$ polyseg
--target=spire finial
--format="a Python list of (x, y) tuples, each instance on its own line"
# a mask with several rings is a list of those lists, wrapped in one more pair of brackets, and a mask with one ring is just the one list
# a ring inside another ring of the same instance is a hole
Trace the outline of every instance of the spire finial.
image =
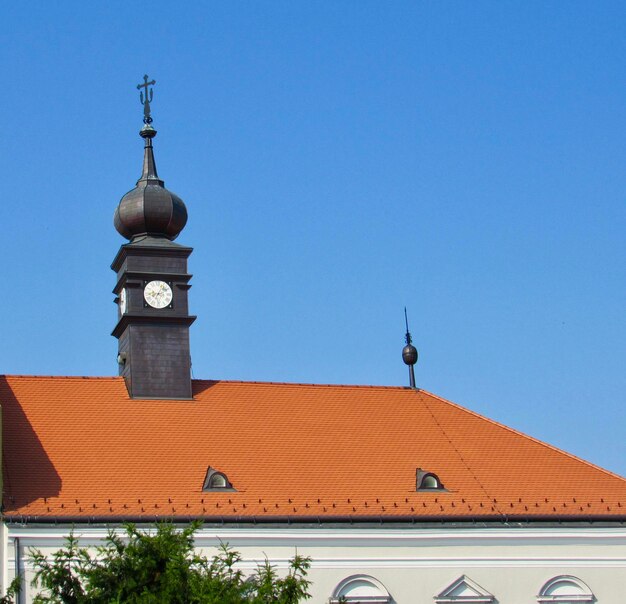
[(406, 307), (404, 307), (405, 322), (406, 330), (405, 341), (406, 339), (406, 344), (411, 344), (412, 340), (409, 329), (407, 311)]
[(144, 115), (143, 119), (144, 125), (139, 134), (145, 140), (144, 160), (142, 174), (140, 180), (158, 180), (158, 176), (152, 146), (152, 139), (156, 136), (157, 132), (151, 125), (152, 121), (150, 104), (153, 99), (153, 87), (156, 83), (155, 79), (148, 81), (148, 75), (143, 76), (144, 84), (138, 84), (137, 88), (140, 92), (140, 101), (144, 108)]
[(140, 90), (140, 101), (144, 108), (144, 115), (143, 120), (146, 125), (152, 124), (151, 110), (150, 105), (153, 99), (153, 88), (148, 88), (156, 84), (155, 80), (148, 81), (148, 76), (147, 74), (143, 76), (144, 82), (143, 84), (138, 84), (136, 89)]
[(418, 358), (418, 353), (416, 348), (412, 344), (412, 338), (409, 329), (407, 311), (406, 306), (404, 309), (406, 330), (405, 339), (406, 344), (402, 351), (402, 357), (404, 362), (409, 368), (409, 375), (410, 387), (414, 389), (416, 388), (414, 371), (414, 366)]

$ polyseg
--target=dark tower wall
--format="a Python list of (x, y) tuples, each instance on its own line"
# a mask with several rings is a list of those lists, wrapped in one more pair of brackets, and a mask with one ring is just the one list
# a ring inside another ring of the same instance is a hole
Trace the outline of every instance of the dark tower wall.
[[(118, 322), (112, 333), (118, 340), (119, 374), (124, 377), (131, 398), (186, 399), (192, 398), (189, 327), (196, 318), (188, 313), (188, 293), (191, 276), (187, 271), (187, 260), (193, 249), (181, 246), (165, 238), (143, 237), (121, 247), (111, 267), (117, 274), (117, 282), (114, 291), (118, 308)], [(144, 298), (144, 287), (153, 280), (163, 281), (170, 285), (173, 295), (171, 304), (162, 309), (156, 309), (147, 304)], [(120, 296), (122, 289), (126, 290), (126, 311), (121, 313)]]

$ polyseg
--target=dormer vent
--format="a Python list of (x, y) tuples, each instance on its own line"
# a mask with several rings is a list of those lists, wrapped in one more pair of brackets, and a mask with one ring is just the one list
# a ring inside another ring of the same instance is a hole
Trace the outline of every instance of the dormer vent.
[(235, 491), (226, 474), (215, 469), (210, 466), (208, 467), (202, 491)]
[(416, 471), (416, 491), (444, 491), (446, 490), (443, 484), (437, 475), (432, 472), (426, 471), (419, 468)]

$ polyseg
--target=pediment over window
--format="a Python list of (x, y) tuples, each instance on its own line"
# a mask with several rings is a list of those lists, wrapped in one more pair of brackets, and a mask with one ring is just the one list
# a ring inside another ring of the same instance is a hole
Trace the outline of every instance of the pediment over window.
[(381, 582), (373, 577), (366, 575), (353, 575), (343, 580), (336, 586), (330, 599), (330, 604), (335, 604), (339, 602), (343, 602), (357, 604), (383, 604), (391, 602), (391, 596)]
[(493, 595), (466, 576), (464, 574), (447, 587), (439, 594), (435, 596), (435, 600), (438, 604), (459, 603), (494, 603), (495, 599)]
[(583, 602), (595, 602), (595, 598), (589, 587), (582, 581), (575, 576), (562, 575), (550, 579), (542, 588), (537, 598), (538, 603), (548, 603), (573, 604)]

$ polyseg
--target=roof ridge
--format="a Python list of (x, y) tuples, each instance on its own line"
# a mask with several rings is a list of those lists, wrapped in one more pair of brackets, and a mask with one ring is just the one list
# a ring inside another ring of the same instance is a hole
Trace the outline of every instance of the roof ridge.
[(413, 389), (405, 386), (383, 385), (353, 384), (312, 383), (304, 382), (259, 381), (253, 380), (208, 379), (196, 379), (191, 380), (195, 383), (202, 382), (208, 383), (247, 384), (265, 386), (263, 385), (272, 386), (276, 385), (283, 386), (292, 386), (296, 387), (300, 386), (326, 388), (345, 388), (368, 389), (399, 390), (413, 391)]
[[(199, 379), (193, 378), (192, 383), (214, 383), (263, 385), (271, 386), (276, 385), (297, 387), (301, 386), (321, 388), (351, 388), (362, 389), (405, 390), (410, 391), (410, 387), (391, 385), (361, 384), (344, 384), (322, 383), (294, 382), (271, 381), (249, 380), (211, 379)], [(0, 374), (0, 378), (38, 379), (83, 380), (105, 380), (118, 381), (124, 378), (120, 376), (99, 376), (77, 375), (23, 374)]]
[(510, 427), (497, 421), (440, 396), (425, 390), (420, 391), (444, 403), (452, 406), (464, 412), (479, 418), (542, 446), (572, 459), (611, 476), (620, 480), (626, 483), (626, 478), (622, 476), (568, 452), (525, 433)]
[(60, 379), (67, 380), (65, 379), (88, 380), (106, 380), (117, 381), (123, 379), (121, 376), (96, 376), (74, 375), (57, 375), (35, 374), (30, 375), (26, 374), (0, 374), (0, 378), (41, 379)]
[(507, 517), (500, 508), (500, 505), (496, 503), (496, 499), (492, 497), (483, 483), (478, 477), (470, 465), (438, 419), (434, 411), (429, 405), (427, 400), (424, 401), (425, 406), (432, 417), (435, 423), (449, 443), (450, 445), (479, 487), (483, 492), (487, 498), (489, 500), (496, 504), (497, 512), (504, 517)]

